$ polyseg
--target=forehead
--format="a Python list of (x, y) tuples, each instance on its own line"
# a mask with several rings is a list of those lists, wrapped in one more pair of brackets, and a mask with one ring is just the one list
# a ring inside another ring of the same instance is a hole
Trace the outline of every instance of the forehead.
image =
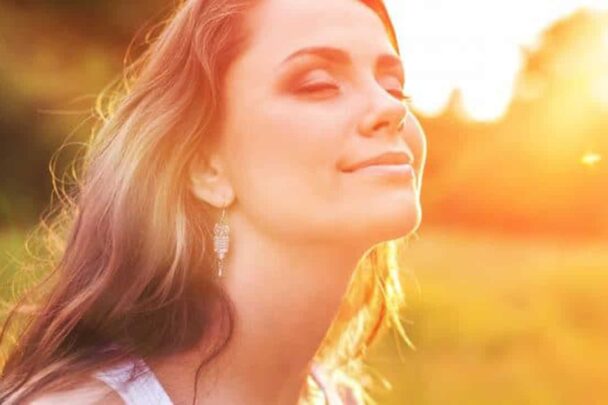
[(358, 0), (263, 0), (252, 12), (248, 19), (252, 36), (251, 45), (247, 56), (255, 58), (267, 65), (275, 67), (290, 54), (302, 48), (314, 46), (329, 46), (341, 48), (352, 55), (354, 60), (367, 58), (371, 60), (381, 53), (397, 54), (390, 42), (383, 23), (373, 10)]

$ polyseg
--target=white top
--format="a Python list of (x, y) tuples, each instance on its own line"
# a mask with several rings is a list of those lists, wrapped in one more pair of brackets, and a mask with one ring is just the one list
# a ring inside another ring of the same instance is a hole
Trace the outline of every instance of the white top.
[(145, 371), (137, 378), (129, 383), (127, 382), (135, 365), (135, 361), (127, 361), (95, 373), (94, 376), (108, 385), (122, 398), (126, 405), (173, 405), (173, 403), (164, 389), (149, 367), (145, 363), (142, 359), (137, 359), (138, 365)]
[[(94, 376), (108, 385), (122, 398), (126, 405), (173, 405), (172, 401), (152, 371), (142, 359), (137, 359), (135, 365), (135, 361), (127, 361), (119, 364), (113, 367), (96, 372)], [(311, 374), (321, 389), (324, 395), (328, 405), (344, 405), (339, 394), (333, 385), (329, 384), (329, 380), (327, 375), (321, 366), (317, 364), (313, 364), (311, 368)], [(134, 366), (138, 365), (144, 372), (132, 382), (127, 383)]]

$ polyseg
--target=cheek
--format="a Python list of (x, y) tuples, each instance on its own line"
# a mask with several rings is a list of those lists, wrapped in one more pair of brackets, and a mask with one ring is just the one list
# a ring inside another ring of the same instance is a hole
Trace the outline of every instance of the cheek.
[(263, 170), (278, 174), (282, 172), (290, 174), (298, 178), (315, 177), (311, 175), (326, 175), (334, 169), (340, 155), (341, 131), (338, 127), (335, 114), (331, 115), (331, 120), (325, 119), (309, 109), (283, 102), (265, 106), (247, 118), (247, 125), (242, 128), (240, 138), (235, 146), (241, 149), (244, 159), (248, 161), (250, 166), (258, 166)]
[(298, 109), (287, 101), (273, 106), (266, 105), (241, 116), (236, 120), (240, 123), (232, 128), (239, 128), (231, 132), (231, 140), (228, 149), (231, 154), (233, 185), (243, 210), (267, 226), (282, 229), (282, 233), (297, 229), (300, 233), (308, 227), (313, 233), (316, 213), (326, 212), (329, 205), (340, 197), (336, 185), (339, 173), (336, 167), (342, 148), (342, 131), (338, 127), (335, 113), (331, 114), (332, 120), (325, 119), (300, 105)]

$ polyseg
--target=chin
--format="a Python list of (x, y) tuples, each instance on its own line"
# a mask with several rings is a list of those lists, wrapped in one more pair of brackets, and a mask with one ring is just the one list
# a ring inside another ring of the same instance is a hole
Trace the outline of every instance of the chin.
[(376, 211), (376, 214), (368, 216), (367, 232), (366, 237), (371, 239), (369, 244), (373, 245), (390, 240), (402, 238), (411, 234), (417, 230), (421, 224), (422, 214), (419, 204), (412, 203), (405, 207), (401, 206), (400, 209), (386, 209), (382, 211)]
[(381, 241), (391, 240), (405, 237), (416, 231), (420, 224), (421, 215), (420, 215), (418, 210), (410, 211), (406, 215), (393, 218), (393, 221), (383, 224), (379, 228), (379, 232)]

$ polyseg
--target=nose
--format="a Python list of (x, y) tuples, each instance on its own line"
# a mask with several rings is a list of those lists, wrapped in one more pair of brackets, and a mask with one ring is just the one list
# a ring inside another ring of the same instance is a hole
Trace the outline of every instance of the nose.
[(385, 88), (376, 83), (368, 93), (368, 106), (364, 115), (360, 122), (359, 132), (365, 136), (377, 136), (386, 132), (389, 136), (399, 134), (403, 128), (408, 111), (407, 105), (388, 92)]

